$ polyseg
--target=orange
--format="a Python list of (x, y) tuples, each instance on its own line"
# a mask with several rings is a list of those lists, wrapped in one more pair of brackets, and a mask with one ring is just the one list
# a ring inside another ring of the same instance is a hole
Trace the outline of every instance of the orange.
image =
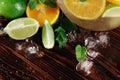
[(120, 0), (106, 0), (109, 2), (115, 4), (120, 5)]
[(102, 13), (104, 12), (106, 4), (106, 0), (87, 0), (83, 2), (79, 0), (58, 0), (58, 3), (61, 3), (62, 1), (63, 4), (60, 5), (63, 5), (64, 4), (65, 6), (69, 12), (70, 13), (80, 19), (88, 20), (92, 20), (96, 19), (101, 16)]
[(41, 27), (42, 26), (43, 26), (45, 20), (48, 20), (51, 25), (55, 23), (57, 20), (59, 16), (60, 11), (59, 7), (54, 7), (56, 8), (49, 7), (41, 3), (42, 4), (38, 4), (35, 9), (31, 10), (29, 7), (30, 6), (27, 6), (26, 13), (27, 16), (35, 19), (39, 21)]

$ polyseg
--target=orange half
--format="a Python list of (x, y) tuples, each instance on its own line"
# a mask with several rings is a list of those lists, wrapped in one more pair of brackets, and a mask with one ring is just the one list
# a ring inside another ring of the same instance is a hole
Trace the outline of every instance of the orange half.
[(106, 0), (87, 0), (84, 2), (83, 2), (79, 0), (62, 0), (65, 6), (68, 10), (68, 11), (78, 18), (86, 20), (92, 20), (96, 19), (101, 16), (102, 13), (104, 12), (106, 4)]
[(35, 9), (32, 10), (28, 7), (30, 6), (27, 6), (26, 13), (27, 17), (33, 18), (39, 21), (41, 27), (42, 26), (43, 26), (45, 20), (48, 20), (50, 24), (54, 24), (57, 20), (59, 16), (60, 11), (59, 7), (52, 8), (47, 6), (43, 4), (38, 4)]

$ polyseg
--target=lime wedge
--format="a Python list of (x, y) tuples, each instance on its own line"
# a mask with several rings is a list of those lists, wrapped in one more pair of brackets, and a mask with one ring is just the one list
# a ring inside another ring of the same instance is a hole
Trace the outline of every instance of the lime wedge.
[(120, 5), (119, 7), (117, 6), (118, 7), (113, 7), (108, 9), (103, 13), (102, 17), (120, 17)]
[(12, 20), (12, 21), (8, 23), (8, 25), (4, 28), (4, 32), (6, 32), (9, 36), (10, 37), (13, 39), (18, 40), (23, 40), (34, 35), (35, 34), (36, 34), (39, 28), (39, 26), (40, 26), (38, 21), (32, 18), (20, 18), (18, 19)]
[(42, 30), (42, 40), (43, 44), (46, 49), (50, 49), (54, 47), (55, 41), (54, 36), (54, 32), (52, 27), (48, 21), (46, 20), (45, 20)]

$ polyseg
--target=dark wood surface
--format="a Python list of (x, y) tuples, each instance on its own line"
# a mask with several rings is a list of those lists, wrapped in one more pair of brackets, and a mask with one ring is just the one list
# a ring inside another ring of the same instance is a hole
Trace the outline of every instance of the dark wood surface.
[(0, 39), (0, 80), (120, 80), (120, 28), (117, 28), (117, 29), (110, 31), (109, 30), (110, 40), (110, 45), (109, 47), (100, 49), (99, 52), (102, 53), (98, 56), (93, 60), (92, 60), (94, 63), (91, 70), (90, 69), (91, 73), (88, 75), (84, 75), (86, 74), (81, 71), (76, 71), (76, 66), (78, 63), (75, 57), (75, 44), (69, 43), (63, 48), (61, 50), (56, 43), (54, 48), (49, 50), (44, 48), (41, 42), (40, 36), (41, 35), (37, 34), (31, 38), (32, 41), (38, 45), (39, 50), (37, 54), (28, 54), (24, 52), (26, 51), (20, 51), (16, 50), (16, 46), (19, 44), (22, 44), (26, 41), (17, 41), (10, 38), (6, 35), (7, 36), (1, 36)]

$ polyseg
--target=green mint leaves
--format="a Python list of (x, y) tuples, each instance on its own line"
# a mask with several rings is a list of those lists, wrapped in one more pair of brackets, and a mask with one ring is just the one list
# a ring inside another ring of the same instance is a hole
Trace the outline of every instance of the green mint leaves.
[(38, 3), (39, 4), (42, 3), (50, 7), (56, 7), (57, 6), (56, 1), (57, 0), (29, 0), (28, 6), (29, 4), (30, 9), (34, 9)]
[(36, 6), (36, 5), (40, 3), (39, 0), (29, 0), (28, 6), (29, 4), (30, 9), (34, 9)]
[(84, 2), (88, 0), (80, 0), (80, 2)]
[(82, 61), (86, 58), (87, 54), (85, 53), (87, 53), (87, 49), (84, 47), (79, 46), (81, 45), (77, 45), (75, 49), (76, 53), (76, 57), (77, 61)]
[(70, 31), (73, 31), (78, 29), (78, 27), (67, 18), (61, 14), (58, 20), (55, 25), (59, 26), (58, 25), (60, 26), (56, 29), (55, 28), (56, 38), (57, 43), (58, 41), (59, 47), (59, 48), (63, 48), (66, 44), (67, 42), (67, 38), (66, 33)]
[(68, 18), (62, 17), (61, 22), (61, 26), (67, 31), (71, 31), (79, 29), (78, 28), (75, 24), (71, 22)]
[(55, 30), (56, 34), (57, 32), (56, 38), (57, 43), (58, 42), (60, 48), (64, 47), (67, 42), (67, 39), (65, 31), (61, 26), (56, 29)]
[(42, 3), (50, 7), (56, 7), (57, 6), (56, 1), (57, 0), (40, 0)]

